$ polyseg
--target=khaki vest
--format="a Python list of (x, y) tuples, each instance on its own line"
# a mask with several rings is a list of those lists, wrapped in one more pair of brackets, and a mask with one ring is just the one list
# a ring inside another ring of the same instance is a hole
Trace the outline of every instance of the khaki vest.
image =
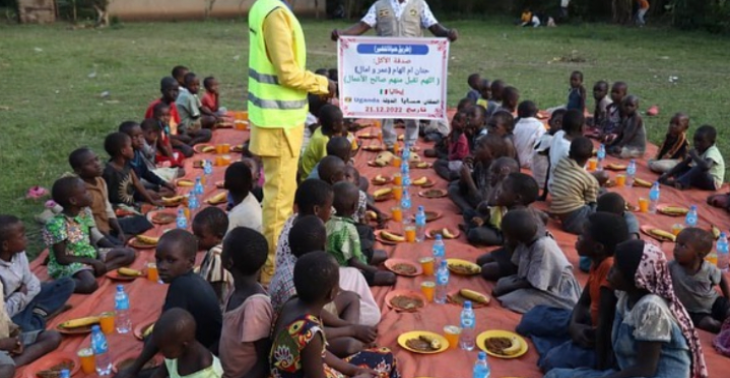
[(408, 0), (400, 19), (396, 18), (395, 12), (391, 4), (391, 0), (380, 0), (374, 4), (376, 15), (376, 24), (375, 28), (378, 36), (385, 37), (423, 37), (423, 32), (421, 25), (421, 15), (424, 8), (424, 4), (423, 0)]

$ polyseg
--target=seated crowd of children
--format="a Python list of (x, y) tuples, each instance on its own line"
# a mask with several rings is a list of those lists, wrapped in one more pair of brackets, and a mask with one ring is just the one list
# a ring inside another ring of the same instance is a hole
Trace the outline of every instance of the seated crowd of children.
[[(582, 72), (571, 73), (567, 105), (545, 116), (532, 101), (520, 101), (519, 90), (500, 80), (489, 81), (474, 73), (467, 81), (471, 89), (459, 106), (450, 127), (424, 155), (437, 158), (433, 169), (448, 182), (448, 195), (464, 217), (462, 227), (470, 244), (499, 247), (477, 258), (484, 279), (496, 282), (492, 293), (502, 306), (523, 315), (518, 331), (538, 341), (539, 367), (551, 377), (648, 376), (708, 376), (694, 327), (716, 332), (730, 316), (730, 293), (725, 275), (703, 259), (713, 249), (713, 235), (695, 227), (680, 232), (671, 263), (655, 245), (638, 240), (639, 225), (618, 193), (606, 193), (607, 173), (584, 169), (595, 150), (589, 136), (601, 140), (610, 155), (626, 159), (642, 158), (646, 152), (647, 139), (636, 96), (629, 94), (627, 84), (599, 82), (594, 86), (595, 109), (591, 118), (584, 118), (587, 104)], [(158, 352), (166, 361), (151, 374), (158, 378), (181, 376), (220, 377), (399, 377), (397, 362), (388, 348), (374, 348), (381, 312), (369, 287), (395, 285), (396, 275), (380, 267), (388, 255), (375, 247), (374, 231), (365, 214), (373, 212), (380, 227), (385, 219), (367, 193), (368, 182), (352, 164), (353, 137), (339, 107), (310, 95), (310, 113), (299, 167), (294, 214), (287, 220), (277, 241), (275, 274), (267, 288), (258, 283), (269, 245), (262, 233), (262, 166), (244, 147), (243, 159), (226, 167), (224, 187), (228, 192), (227, 211), (209, 206), (195, 213), (190, 232), (178, 228), (162, 234), (154, 254), (161, 281), (169, 284), (159, 319), (134, 364), (116, 373), (119, 378), (136, 377)], [(135, 250), (125, 247), (127, 240), (154, 227), (142, 214), (141, 202), (157, 207), (178, 191), (173, 181), (186, 174), (182, 168), (196, 145), (210, 140), (216, 128), (231, 121), (219, 104), (217, 79), (204, 78), (205, 94), (199, 98), (200, 78), (181, 65), (161, 81), (161, 98), (149, 105), (143, 122), (125, 121), (103, 141), (109, 159), (104, 168), (94, 150), (80, 147), (68, 156), (72, 172), (55, 181), (51, 192), (57, 210), (44, 226), (43, 238), (49, 249), (48, 272), (53, 281), (41, 283), (28, 266), (24, 223), (12, 216), (0, 215), (0, 282), (5, 298), (0, 304), (0, 378), (12, 377), (15, 369), (57, 348), (61, 335), (44, 329), (47, 321), (62, 311), (71, 293), (88, 294), (98, 289), (97, 276), (135, 262)], [(723, 184), (725, 169), (713, 126), (701, 126), (695, 131), (691, 148), (686, 137), (690, 117), (680, 112), (672, 118), (664, 143), (649, 164), (661, 183), (683, 189), (717, 190)], [(589, 272), (588, 283), (581, 289), (572, 266), (547, 227), (549, 216), (531, 205), (547, 199), (551, 215), (567, 233), (578, 235), (576, 243), (582, 270)], [(206, 251), (200, 267), (195, 265), (197, 251)], [(336, 78), (336, 72), (321, 72)]]

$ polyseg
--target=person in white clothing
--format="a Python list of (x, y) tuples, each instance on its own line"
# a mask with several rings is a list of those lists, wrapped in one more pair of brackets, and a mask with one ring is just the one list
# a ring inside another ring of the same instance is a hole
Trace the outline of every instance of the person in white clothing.
[(514, 142), (522, 168), (532, 168), (532, 156), (537, 142), (546, 131), (545, 125), (539, 120), (536, 117), (538, 109), (534, 102), (528, 100), (520, 103), (518, 107), (518, 119), (513, 130), (514, 138)]
[(228, 213), (229, 222), (228, 231), (232, 230), (238, 227), (244, 227), (252, 229), (258, 232), (262, 232), (263, 227), (262, 218), (262, 210), (261, 205), (256, 198), (251, 192), (253, 185), (252, 178), (252, 174), (249, 166), (242, 162), (235, 162), (226, 169), (224, 186), (229, 192), (234, 206)]

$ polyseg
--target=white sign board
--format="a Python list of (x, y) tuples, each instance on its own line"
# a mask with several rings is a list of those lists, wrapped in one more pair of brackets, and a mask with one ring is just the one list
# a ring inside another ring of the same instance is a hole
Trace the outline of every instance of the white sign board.
[(339, 103), (345, 117), (359, 119), (363, 118), (386, 119), (425, 119), (442, 120), (446, 118), (446, 101), (449, 43), (445, 38), (406, 38), (354, 37), (344, 36), (339, 38), (338, 47)]

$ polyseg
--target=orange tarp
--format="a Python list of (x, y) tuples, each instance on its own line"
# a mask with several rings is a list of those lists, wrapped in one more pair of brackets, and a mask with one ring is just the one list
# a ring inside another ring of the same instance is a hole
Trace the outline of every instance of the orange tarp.
[[(394, 289), (419, 290), (424, 277), (409, 278), (399, 277), (394, 288), (374, 288), (373, 292), (382, 309), (383, 316), (379, 328), (378, 344), (392, 349), (396, 353), (403, 378), (426, 377), (469, 377), (477, 351), (468, 352), (456, 349), (429, 356), (417, 355), (401, 349), (396, 342), (397, 336), (406, 331), (425, 330), (441, 333), (444, 326), (458, 323), (461, 307), (449, 304), (443, 305), (429, 304), (418, 313), (399, 313), (389, 309), (384, 303), (385, 294)], [(153, 322), (159, 314), (166, 291), (166, 286), (141, 279), (124, 285), (131, 298), (133, 328)], [(699, 225), (708, 229), (712, 223), (723, 230), (730, 230), (730, 218), (725, 211), (709, 207), (704, 202), (709, 193), (696, 191), (681, 192), (662, 186), (661, 203), (684, 205), (698, 204), (699, 209)], [(99, 279), (100, 288), (96, 293), (86, 296), (74, 295), (71, 300), (72, 310), (63, 314), (48, 326), (54, 327), (63, 320), (92, 315), (113, 309), (113, 296), (115, 283), (105, 279)], [(542, 377), (536, 366), (537, 356), (531, 343), (527, 355), (511, 360), (489, 358), (493, 377)], [(520, 319), (519, 315), (501, 307), (494, 299), (488, 307), (476, 310), (478, 332), (494, 329), (514, 330)], [(443, 218), (428, 224), (426, 228), (447, 226), (455, 229), (462, 219), (448, 198), (428, 199), (417, 196), (418, 188), (412, 188), (413, 209), (422, 204), (427, 209), (443, 212)], [(109, 336), (110, 350), (115, 360), (122, 356), (132, 356), (142, 350), (142, 343), (130, 335), (114, 335)], [(470, 246), (462, 233), (458, 240), (446, 240), (446, 257), (461, 258), (473, 261), (488, 249)], [(576, 237), (561, 231), (555, 221), (550, 220), (549, 227), (575, 268), (576, 276), (584, 284), (587, 276), (577, 270), (578, 258), (574, 246)], [(395, 247), (381, 246), (393, 257), (409, 259), (416, 262), (418, 257), (431, 255), (431, 241), (418, 244), (401, 244)], [(711, 345), (712, 335), (700, 330), (703, 346), (711, 377), (725, 376), (721, 372), (722, 366), (728, 366), (728, 360), (716, 352)], [(371, 178), (378, 174), (391, 175), (397, 171), (395, 167), (373, 168), (368, 166), (366, 161), (374, 159), (376, 152), (360, 151), (356, 157), (356, 167), (364, 177)], [(451, 275), (449, 289), (470, 288), (490, 295), (493, 285), (477, 276), (469, 278)], [(683, 223), (683, 219), (651, 214), (636, 214), (642, 224), (649, 224), (669, 230), (674, 223)], [(240, 143), (248, 137), (248, 133), (234, 130), (219, 130), (214, 133), (213, 143)], [(61, 349), (72, 352), (89, 345), (88, 335), (64, 338)], [(648, 188), (613, 188), (635, 205), (640, 197), (648, 197)], [(413, 169), (410, 176), (415, 179), (425, 176), (435, 180), (437, 189), (447, 189), (447, 183), (438, 177), (432, 169)], [(142, 251), (132, 267), (140, 269), (148, 262), (153, 261), (153, 250)], [(215, 193), (214, 182), (223, 179), (223, 168), (216, 168), (203, 199)], [(637, 177), (652, 181), (657, 177), (648, 170), (644, 161), (639, 161)], [(33, 271), (43, 279), (47, 279), (46, 268), (40, 265), (43, 255), (33, 262)], [(196, 156), (186, 162), (187, 178), (201, 175), (202, 171), (191, 167), (192, 161), (200, 158)], [(384, 213), (396, 202), (392, 201), (377, 204)], [(662, 246), (670, 259), (672, 255), (673, 243), (666, 243)], [(171, 226), (155, 227), (154, 234), (158, 234)], [(400, 232), (401, 225), (390, 223), (388, 227)], [(647, 156), (653, 156), (657, 147), (650, 147)], [(546, 203), (537, 203), (537, 207), (546, 210)], [(363, 144), (374, 144), (378, 141), (365, 140)], [(421, 149), (429, 146), (420, 142)], [(371, 187), (371, 193), (379, 187)]]

